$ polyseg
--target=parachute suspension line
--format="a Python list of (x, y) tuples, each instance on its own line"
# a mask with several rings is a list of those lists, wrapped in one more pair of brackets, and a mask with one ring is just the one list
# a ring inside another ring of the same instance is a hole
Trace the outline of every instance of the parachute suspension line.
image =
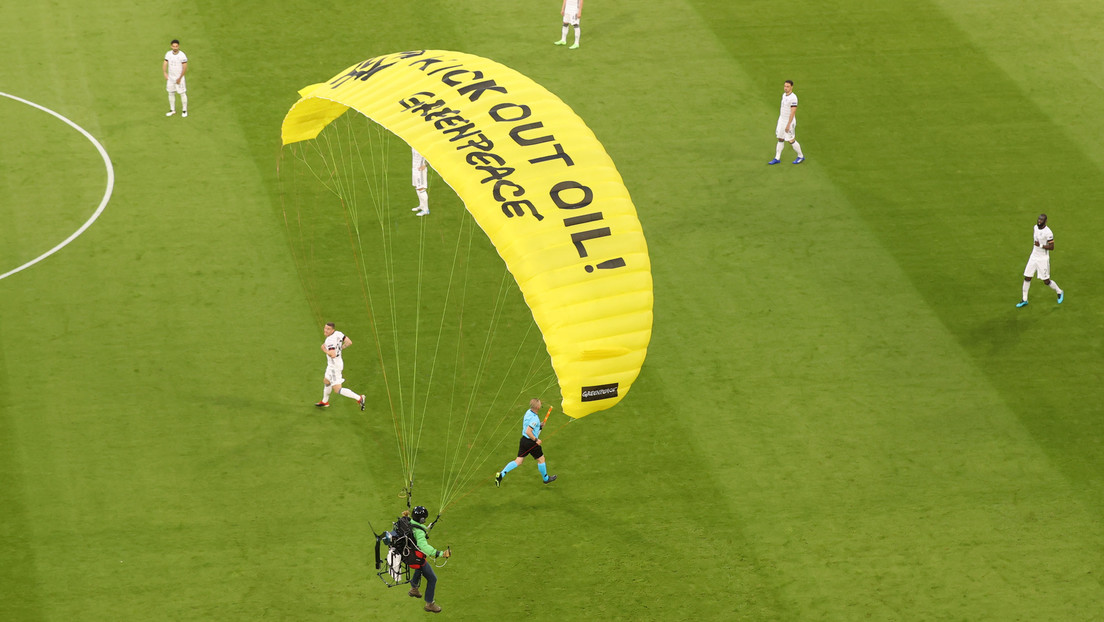
[[(475, 368), (474, 377), (468, 397), (467, 403), (464, 407), (463, 417), (456, 436), (455, 449), (451, 451), (446, 447), (446, 464), (453, 463), (459, 455), (477, 395), (484, 380), (484, 374), (490, 355), (490, 346), (493, 340), (495, 330), (500, 314), (503, 298), (504, 285), (509, 277), (509, 272), (504, 270), (503, 276), (490, 314), (483, 346)], [(442, 507), (444, 503), (448, 487), (447, 483), (450, 478), (446, 477), (442, 490)], [(453, 413), (449, 412), (449, 428), (451, 431)], [(457, 373), (461, 367), (457, 366)]]
[[(383, 352), (380, 348), (373, 293), (370, 280), (367, 276), (367, 270), (360, 221), (359, 207), (355, 192), (357, 178), (354, 173), (359, 161), (361, 171), (364, 171), (364, 157), (354, 133), (354, 122), (347, 120), (335, 128), (335, 137), (338, 142), (337, 148), (330, 148), (341, 155), (341, 167), (335, 162), (333, 168), (335, 184), (346, 183), (346, 189), (342, 194), (349, 199), (342, 202), (347, 206), (351, 235), (355, 234), (356, 248), (354, 255), (361, 270), (361, 285), (365, 306), (374, 340), (377, 346), (377, 356), (381, 361), (381, 370), (389, 402), (391, 402), (391, 394), (387, 380), (386, 367), (382, 365)], [(386, 184), (386, 176), (381, 174), (372, 175), (365, 172), (362, 178), (369, 189), (369, 197), (378, 212), (382, 209), (381, 204), (386, 202), (386, 195), (381, 192), (372, 192), (372, 181), (380, 178)], [(342, 128), (345, 132), (345, 143), (348, 147), (343, 147), (340, 138)], [(369, 145), (374, 144), (371, 138), (371, 122), (369, 122)], [(330, 135), (324, 134), (327, 138), (327, 144), (332, 145)]]
[[(400, 338), (398, 302), (396, 287), (397, 280), (394, 244), (393, 210), (389, 200), (389, 155), (392, 142), (390, 132), (371, 120), (365, 119), (374, 149), (370, 149), (371, 167), (366, 166), (362, 157), (362, 172), (366, 178), (379, 180), (379, 187), (375, 189), (377, 198), (374, 202), (385, 278), (391, 339), (394, 349), (394, 383), (397, 391), (393, 392), (391, 382), (386, 370), (388, 366), (381, 349), (380, 365), (396, 434), (404, 488), (408, 501), (412, 491), (414, 475), (414, 458), (417, 448), (413, 441), (411, 428), (412, 424), (407, 418), (407, 402), (403, 388), (403, 351)], [(382, 348), (381, 336), (376, 332), (377, 347)], [(367, 279), (367, 265), (363, 265), (366, 281)], [(397, 392), (397, 405), (395, 398)]]
[[(489, 438), (497, 439), (493, 445), (485, 449), (477, 465), (466, 470), (466, 474), (453, 480), (452, 490), (447, 497), (442, 499), (442, 511), (472, 493), (477, 487), (479, 476), (489, 459), (498, 454), (501, 444), (513, 438), (501, 431), (502, 425), (508, 425), (517, 414), (513, 412), (503, 411), (489, 435)], [(542, 339), (537, 342), (530, 358), (525, 380), (511, 403), (524, 402), (523, 396), (534, 391), (539, 395), (545, 395), (557, 385), (558, 381), (554, 370), (547, 370), (541, 378), (537, 378), (546, 349)], [(515, 355), (515, 360), (520, 357), (527, 339), (535, 324), (530, 324)], [(488, 412), (484, 419), (490, 419)]]
[[(453, 284), (455, 280), (456, 268), (459, 263), (459, 254), (467, 220), (465, 211), (461, 215), (449, 278), (441, 303), (440, 320), (437, 327), (437, 333), (433, 353), (429, 363), (429, 371), (419, 416), (418, 411), (416, 386), (417, 382), (417, 374), (411, 388), (412, 394), (412, 410), (418, 421), (417, 436), (413, 439), (412, 446), (419, 447), (429, 410), (430, 397), (445, 326), (450, 301), (452, 300)], [(421, 296), (422, 276), (424, 272), (424, 260), (426, 219), (420, 219), (423, 228), (420, 233), (419, 264), (418, 309), (416, 313), (415, 342), (415, 370), (421, 362), (422, 357), (417, 354), (417, 346), (420, 342), (421, 312)], [(469, 240), (468, 251), (470, 257), (470, 243), (473, 227), (467, 226), (467, 231)], [(450, 399), (448, 414), (452, 412), (453, 404)], [(464, 266), (471, 265), (465, 259)], [(461, 305), (461, 315), (463, 311), (463, 305)], [(448, 436), (446, 433), (446, 446)]]
[[(457, 476), (450, 480), (451, 490), (447, 502), (443, 499), (441, 507), (446, 507), (454, 502), (454, 498), (460, 491), (470, 488), (473, 478), (477, 483), (479, 475), (489, 459), (496, 454), (499, 447), (508, 437), (501, 431), (502, 425), (507, 425), (517, 414), (505, 408), (487, 438), (498, 438), (493, 447), (484, 450), (482, 456), (477, 455), (472, 460), (474, 467), (458, 469)], [(524, 402), (523, 396), (535, 386), (541, 386), (544, 390), (537, 390), (537, 394), (542, 395), (551, 389), (558, 381), (554, 372), (547, 373), (539, 383), (534, 383), (541, 357), (546, 352), (542, 339), (536, 346), (530, 359), (525, 381), (510, 403)], [(525, 335), (521, 340), (510, 365), (511, 370), (520, 358), (535, 324), (529, 324)], [(498, 393), (484, 415), (479, 430), (475, 436), (480, 438), (484, 426), (491, 418), (491, 411), (498, 400)], [(505, 376), (499, 388), (500, 394), (506, 380)], [(465, 457), (465, 465), (471, 453), (471, 449)]]
[[(496, 407), (500, 400), (504, 387), (509, 380), (516, 363), (533, 327), (531, 323), (527, 328), (525, 336), (521, 339), (507, 371), (503, 376), (491, 400), (481, 418), (478, 418), (478, 426), (471, 436), (472, 440), (461, 460), (459, 456), (461, 448), (458, 444), (453, 459), (453, 464), (459, 463), (445, 480), (446, 484), (442, 500), (442, 507), (446, 506), (454, 496), (476, 477), (490, 458), (497, 453), (497, 449), (504, 439), (501, 429), (517, 414), (507, 407)], [(474, 441), (484, 437), (484, 431), (496, 410), (500, 413), (486, 439), (499, 439), (489, 450), (486, 444)], [(483, 449), (473, 457), (473, 448), (478, 446)], [(507, 403), (516, 403), (516, 399)]]
[[(373, 190), (375, 213), (386, 286), (387, 313), (390, 323), (390, 335), (394, 348), (394, 385), (397, 391), (392, 391), (392, 383), (387, 371), (388, 365), (382, 351), (382, 340), (378, 332), (373, 333), (377, 343), (381, 372), (396, 433), (396, 439), (403, 480), (402, 496), (406, 498), (408, 506), (413, 492), (414, 468), (413, 463), (416, 450), (407, 416), (407, 403), (403, 389), (403, 357), (400, 337), (398, 303), (396, 291), (396, 266), (394, 250), (394, 230), (392, 223), (394, 212), (389, 200), (389, 153), (392, 142), (390, 133), (371, 120), (365, 119), (370, 137), (369, 167), (365, 158), (361, 157), (361, 173), (366, 179), (379, 181), (378, 187), (368, 186)], [(369, 281), (367, 263), (362, 266), (365, 281)]]
[[(489, 325), (477, 381), (473, 386), (461, 431), (451, 462), (453, 466), (452, 473), (444, 478), (445, 484), (442, 495), (442, 507), (446, 506), (448, 500), (477, 474), (474, 469), (469, 468), (469, 463), (475, 464), (478, 458), (472, 458), (474, 446), (484, 447), (482, 443), (475, 442), (482, 437), (485, 428), (502, 396), (503, 390), (515, 367), (534, 327), (533, 323), (527, 324), (526, 334), (519, 340), (518, 346), (490, 401), (481, 417), (476, 417), (478, 425), (471, 437), (472, 441), (460, 460), (461, 442), (469, 428), (469, 420), (474, 409), (475, 393), (483, 383), (484, 368), (491, 355), (491, 344), (504, 315), (500, 312), (506, 305), (506, 300), (514, 282), (509, 272), (504, 269), (494, 307), (494, 312)], [(510, 413), (508, 408), (498, 407), (501, 413), (492, 433), (497, 433), (499, 429), (515, 413)], [(481, 467), (493, 455), (487, 451), (478, 463)]]
[[(452, 505), (467, 497), (478, 489), (479, 482), (478, 473), (481, 472), (487, 459), (496, 454), (498, 448), (507, 438), (498, 433), (498, 429), (502, 423), (511, 419), (514, 413), (511, 413), (507, 416), (503, 416), (496, 427), (494, 435), (499, 439), (491, 450), (486, 453), (478, 467), (469, 470), (463, 481), (455, 487), (456, 492), (449, 496), (447, 502), (443, 501), (441, 505), (442, 514)], [(543, 385), (544, 390), (537, 393), (545, 394), (558, 384), (558, 380), (554, 372), (550, 372), (547, 376)], [(542, 439), (553, 436), (576, 419), (568, 418), (566, 423), (547, 433), (542, 432)], [(537, 351), (533, 359), (535, 362), (544, 350), (542, 349)], [(522, 391), (518, 393), (519, 398), (526, 393)]]
[[(461, 220), (454, 252), (453, 268), (449, 278), (449, 290), (452, 290), (456, 272), (456, 267), (465, 230), (467, 235), (464, 247), (463, 271), (456, 332), (456, 343), (454, 349), (453, 371), (450, 394), (450, 402), (446, 427), (445, 450), (445, 458), (442, 462), (442, 499), (439, 507), (443, 507), (444, 496), (448, 480), (447, 473), (451, 463), (449, 449), (452, 443), (453, 427), (453, 415), (456, 410), (456, 401), (458, 378), (462, 366), (461, 356), (464, 351), (463, 342), (465, 323), (465, 312), (467, 308), (468, 287), (471, 263), (471, 254), (476, 227), (474, 219), (466, 211), (461, 214)], [(457, 444), (463, 441), (463, 428), (457, 434)], [(443, 317), (441, 331), (444, 329)]]
[[(389, 156), (397, 139), (369, 120), (348, 115), (314, 141), (302, 142), (318, 152), (292, 150), (311, 173), (299, 182), (313, 178), (340, 201), (355, 261), (359, 264), (363, 297), (396, 432), (396, 440), (404, 479), (402, 496), (410, 506), (416, 471), (420, 442), (426, 432), (436, 433), (435, 420), (448, 423), (443, 455), (440, 506), (444, 510), (475, 489), (479, 475), (472, 467), (481, 468), (517, 435), (500, 433), (504, 427), (512, 430), (519, 413), (512, 406), (500, 407), (518, 380), (526, 380), (517, 397), (557, 380), (538, 359), (546, 352), (535, 324), (527, 314), (525, 323), (515, 326), (520, 339), (514, 346), (505, 344), (503, 330), (513, 323), (514, 279), (503, 265), (498, 291), (485, 302), (476, 294), (482, 286), (480, 258), (473, 262), (479, 228), (467, 210), (460, 211), (447, 283), (432, 268), (448, 255), (433, 245), (439, 219), (411, 218), (419, 223), (418, 233), (397, 223), (400, 213), (388, 207)], [(300, 238), (306, 238), (305, 270), (318, 260), (313, 256), (312, 221), (302, 203), (297, 224)], [(445, 376), (436, 373), (454, 326), (456, 343), (451, 391), (445, 388)], [(450, 395), (448, 413), (430, 412), (431, 401), (445, 396)], [(415, 250), (412, 235), (419, 235), (416, 262), (399, 258)], [(537, 335), (536, 347), (526, 369), (526, 349)], [(433, 323), (438, 324), (432, 351), (428, 340)], [(509, 368), (497, 383), (491, 377), (508, 364)], [(416, 308), (409, 312), (407, 303), (414, 295)], [(394, 353), (387, 352), (387, 342), (394, 340)], [(310, 287), (324, 287), (316, 276)], [(431, 317), (440, 303), (441, 318)], [(378, 242), (373, 239), (372, 228), (378, 228)], [(387, 303), (378, 297), (387, 291)], [(415, 334), (414, 344), (409, 343), (410, 332)], [(414, 331), (407, 330), (413, 316)], [(373, 209), (377, 220), (368, 220)], [(470, 303), (473, 314), (465, 313)]]
[[(389, 155), (392, 142), (390, 133), (375, 122), (365, 119), (374, 149), (370, 150), (371, 167), (367, 167), (362, 163), (362, 169), (366, 178), (378, 180), (377, 199), (374, 203), (385, 277), (391, 340), (393, 345), (395, 384), (397, 391), (393, 392), (391, 382), (387, 372), (387, 364), (381, 350), (380, 365), (396, 434), (405, 495), (409, 506), (412, 494), (414, 477), (414, 462), (417, 446), (413, 439), (412, 423), (407, 416), (407, 402), (403, 388), (403, 351), (400, 338), (398, 300), (396, 290), (397, 279), (394, 246), (393, 210), (389, 200), (390, 194), (388, 185), (390, 177)], [(378, 349), (382, 347), (382, 340), (377, 332), (376, 337)], [(367, 265), (364, 270), (367, 281)], [(397, 393), (397, 404), (393, 393)], [(377, 172), (374, 178), (371, 172)]]
[[(384, 130), (366, 118), (368, 139), (367, 158), (356, 137), (354, 122), (350, 120), (335, 125), (333, 133), (323, 132), (319, 137), (326, 147), (329, 159), (327, 168), (329, 184), (316, 173), (316, 177), (341, 200), (350, 234), (355, 259), (360, 268), (362, 292), (389, 406), (396, 429), (396, 441), (404, 475), (404, 492), (409, 493), (412, 482), (405, 436), (400, 433), (400, 420), (396, 415), (395, 401), (387, 371), (371, 282), (368, 272), (356, 185), (358, 178), (367, 186), (369, 205), (375, 213), (383, 255), (382, 260), (389, 283), (393, 280), (393, 260), (391, 251), (387, 183), (388, 144)], [(393, 305), (393, 295), (389, 295), (388, 300)], [(392, 320), (396, 317), (392, 307)], [(327, 154), (321, 154), (325, 161)]]
[[(425, 253), (426, 243), (425, 241), (428, 219), (419, 217), (419, 238), (414, 320), (414, 335), (412, 373), (410, 389), (411, 403), (411, 431), (412, 448), (420, 447), (420, 442), (425, 423), (427, 406), (423, 406), (420, 417), (417, 412), (417, 394), (420, 337), (422, 298), (424, 279)], [(426, 384), (427, 405), (432, 376), (432, 365), (429, 379)], [(412, 477), (417, 457), (415, 453), (412, 457), (410, 467)]]
[[(357, 248), (360, 244), (359, 218), (355, 196), (350, 188), (354, 181), (349, 178), (348, 171), (351, 165), (347, 163), (351, 156), (352, 148), (357, 143), (351, 137), (347, 139), (349, 151), (342, 145), (341, 136), (342, 126), (347, 130), (352, 126), (350, 122), (345, 121), (334, 124), (332, 131), (321, 133), (316, 141), (302, 143), (303, 153), (293, 152), (322, 187), (335, 196), (341, 205), (347, 228), (350, 232), (351, 244), (354, 259), (363, 267), (364, 262)], [(376, 333), (376, 325), (372, 310), (371, 286), (366, 278), (361, 278), (361, 287), (368, 313), (370, 326)], [(321, 166), (315, 166), (308, 157), (307, 146), (312, 144)], [(377, 356), (382, 356), (378, 347), (377, 338)], [(366, 175), (365, 180), (370, 182), (371, 176)], [(317, 314), (321, 322), (321, 313)]]

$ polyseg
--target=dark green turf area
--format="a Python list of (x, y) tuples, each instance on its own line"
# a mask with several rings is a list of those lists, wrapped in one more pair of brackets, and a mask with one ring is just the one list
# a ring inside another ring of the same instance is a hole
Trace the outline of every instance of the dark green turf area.
[[(287, 223), (287, 179), (278, 176), (280, 123), (299, 90), (373, 54), (436, 47), (484, 55), (522, 72), (557, 94), (588, 123), (618, 165), (648, 237), (655, 283), (655, 325), (649, 356), (631, 394), (615, 408), (571, 423), (554, 413), (546, 447), (556, 484), (543, 487), (530, 461), (495, 489), (489, 476), (511, 456), (521, 409), (501, 408), (501, 437), (483, 441), (489, 456), (432, 534), (457, 554), (439, 573), (440, 616), (468, 620), (1100, 620), (1104, 595), (1104, 391), (1102, 387), (1104, 122), (1099, 2), (833, 0), (820, 3), (589, 0), (581, 50), (558, 48), (558, 2), (186, 2), (59, 1), (0, 5), (0, 89), (72, 118), (105, 145), (116, 171), (113, 199), (96, 224), (59, 254), (0, 282), (0, 620), (391, 620), (424, 615), (418, 602), (373, 577), (370, 521), (378, 529), (401, 509), (399, 456), (355, 262), (323, 246), (305, 275), (301, 240)], [(0, 97), (0, 274), (40, 254), (81, 225), (102, 197), (105, 172), (93, 145), (59, 120)], [(318, 413), (321, 326), (325, 318), (340, 322), (357, 344), (346, 354), (348, 383), (379, 404), (362, 414), (347, 398)], [(1037, 281), (1028, 307), (1016, 310), (1033, 222), (1044, 210), (1056, 234), (1052, 276), (1068, 293), (1063, 306)], [(805, 164), (767, 167), (784, 79), (795, 80)], [(166, 118), (160, 59), (175, 36), (189, 56), (190, 118)], [(420, 455), (431, 507), (448, 436), (438, 426), (423, 433)], [(459, 202), (432, 177), (430, 233), (452, 252), (445, 224)], [(403, 161), (392, 186), (404, 216), (414, 200)], [(474, 275), (494, 293), (502, 268), (479, 260)], [(515, 339), (526, 322), (511, 315), (502, 336)]]

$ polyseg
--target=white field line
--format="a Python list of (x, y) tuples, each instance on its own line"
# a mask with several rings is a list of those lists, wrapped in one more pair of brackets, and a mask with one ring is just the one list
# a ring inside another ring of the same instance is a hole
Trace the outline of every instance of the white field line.
[(67, 238), (48, 251), (36, 258), (18, 267), (0, 275), (0, 280), (17, 273), (34, 265), (59, 251), (79, 236), (93, 224), (105, 209), (112, 194), (114, 183), (114, 171), (109, 157), (103, 146), (88, 132), (70, 120), (58, 113), (33, 102), (0, 91), (0, 96), (6, 97), (28, 105), (50, 114), (74, 128), (84, 136), (96, 147), (104, 161), (107, 172), (107, 185), (102, 199), (98, 207), (88, 220), (78, 229)]

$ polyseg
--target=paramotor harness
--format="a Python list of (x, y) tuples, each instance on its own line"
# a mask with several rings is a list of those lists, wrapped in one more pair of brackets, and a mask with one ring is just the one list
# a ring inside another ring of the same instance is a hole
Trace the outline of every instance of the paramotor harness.
[(393, 524), (393, 530), (376, 535), (375, 552), (375, 565), (377, 574), (388, 587), (392, 587), (408, 583), (411, 579), (410, 569), (418, 569), (427, 562), (425, 554), (418, 549), (414, 533), (415, 528), (427, 532), (425, 527), (413, 524), (408, 516), (400, 516)]

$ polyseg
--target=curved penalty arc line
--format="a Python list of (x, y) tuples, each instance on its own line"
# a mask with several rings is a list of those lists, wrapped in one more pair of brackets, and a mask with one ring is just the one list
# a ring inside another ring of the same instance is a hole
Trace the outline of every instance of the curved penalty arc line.
[(105, 209), (110, 199), (113, 189), (115, 176), (111, 160), (101, 143), (87, 131), (69, 119), (56, 112), (38, 104), (4, 92), (0, 92), (0, 96), (6, 97), (28, 105), (54, 116), (78, 131), (93, 144), (100, 154), (104, 161), (107, 173), (107, 183), (104, 195), (99, 205), (93, 214), (83, 223), (81, 227), (64, 240), (43, 254), (7, 272), (0, 274), (0, 280), (13, 275), (30, 267), (58, 252), (78, 237), (94, 223)]

